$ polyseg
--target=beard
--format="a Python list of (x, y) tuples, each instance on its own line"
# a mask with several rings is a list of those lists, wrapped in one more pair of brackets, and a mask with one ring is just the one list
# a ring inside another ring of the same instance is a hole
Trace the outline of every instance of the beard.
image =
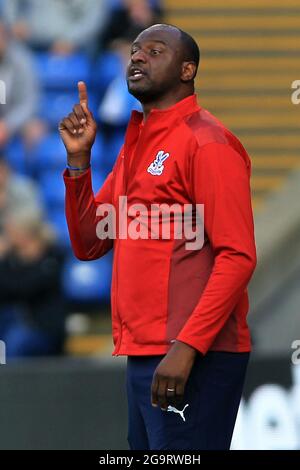
[(127, 78), (127, 84), (128, 92), (132, 95), (139, 101), (143, 104), (159, 100), (162, 97), (168, 92), (170, 91), (171, 84), (166, 82), (158, 84), (148, 81), (146, 83), (130, 82)]

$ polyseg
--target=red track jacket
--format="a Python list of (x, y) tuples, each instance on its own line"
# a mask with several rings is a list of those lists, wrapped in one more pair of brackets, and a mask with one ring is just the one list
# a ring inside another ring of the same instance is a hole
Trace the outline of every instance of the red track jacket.
[[(134, 111), (128, 126), (124, 144), (112, 171), (95, 197), (92, 191), (90, 169), (78, 177), (69, 177), (67, 169), (64, 175), (66, 190), (66, 215), (74, 253), (80, 260), (92, 260), (100, 257), (114, 247), (114, 260), (111, 296), (112, 304), (112, 328), (114, 347), (113, 355), (147, 355), (166, 354), (175, 339), (189, 344), (204, 354), (209, 350), (240, 352), (251, 350), (251, 343), (246, 318), (248, 307), (247, 285), (256, 266), (256, 255), (250, 194), (250, 160), (239, 140), (208, 112), (197, 104), (196, 95), (191, 95), (166, 110), (153, 109), (144, 124), (142, 113)], [(110, 203), (118, 210), (118, 198), (126, 194), (128, 206), (134, 203), (142, 203), (148, 207), (154, 203), (204, 204), (205, 242), (201, 250), (186, 250), (185, 239), (141, 239), (121, 238), (101, 240), (96, 236), (96, 226), (100, 219), (96, 214), (97, 207), (103, 203)]]

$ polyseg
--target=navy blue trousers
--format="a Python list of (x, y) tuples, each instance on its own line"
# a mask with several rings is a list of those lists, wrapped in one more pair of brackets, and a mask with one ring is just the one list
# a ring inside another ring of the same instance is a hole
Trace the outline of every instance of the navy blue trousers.
[(249, 357), (249, 353), (211, 352), (204, 356), (197, 354), (196, 358), (186, 385), (183, 402), (176, 409), (168, 407), (167, 412), (151, 405), (151, 385), (154, 372), (157, 366), (164, 356), (128, 356), (126, 382), (128, 406), (128, 432), (127, 439), (131, 450), (229, 450), (235, 422), (242, 393)]

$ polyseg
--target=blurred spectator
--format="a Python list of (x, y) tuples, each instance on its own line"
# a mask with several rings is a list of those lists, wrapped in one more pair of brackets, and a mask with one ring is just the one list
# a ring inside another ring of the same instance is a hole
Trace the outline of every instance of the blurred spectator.
[(36, 110), (39, 97), (39, 91), (38, 82), (34, 70), (30, 55), (26, 49), (10, 40), (6, 27), (0, 22), (0, 76), (5, 85), (6, 104), (0, 104), (0, 149), (4, 147), (12, 136), (18, 131), (22, 129), (25, 124), (28, 125)]
[(25, 41), (32, 47), (38, 49), (51, 50), (57, 53), (66, 54), (70, 53), (76, 49), (86, 47), (93, 42), (97, 35), (101, 32), (106, 20), (107, 14), (107, 0), (5, 0), (3, 8), (3, 14), (5, 19), (11, 26), (14, 36), (19, 39)]
[(103, 48), (108, 48), (115, 39), (126, 38), (130, 36), (134, 38), (144, 29), (151, 25), (160, 21), (162, 16), (160, 8), (151, 6), (150, 2), (146, 0), (122, 0), (121, 4), (113, 10), (102, 37), (101, 43)]
[(130, 50), (132, 42), (132, 38), (128, 39), (124, 38), (124, 39), (115, 40), (114, 45), (114, 51), (117, 55), (121, 63), (121, 73), (112, 80), (105, 93), (99, 108), (99, 117), (102, 123), (115, 126), (126, 126), (132, 110), (134, 109), (141, 110), (140, 103), (131, 95), (128, 92), (125, 76), (125, 71), (130, 55)]
[(12, 173), (6, 161), (0, 155), (0, 239), (2, 235), (3, 237), (4, 223), (5, 218), (11, 213), (19, 212), (23, 211), (24, 214), (35, 214), (42, 215), (42, 210), (41, 197), (38, 188), (32, 180), (22, 175)]
[(6, 342), (7, 357), (20, 357), (53, 355), (60, 354), (63, 350), (65, 335), (65, 304), (60, 286), (63, 258), (56, 246), (51, 232), (38, 216), (21, 211), (8, 216), (5, 226), (5, 236), (0, 245), (0, 338)]
[(29, 120), (28, 122), (24, 124), (22, 131), (23, 141), (24, 146), (27, 151), (31, 151), (35, 144), (39, 142), (49, 131), (49, 124), (44, 120), (38, 117), (34, 117), (34, 118)]

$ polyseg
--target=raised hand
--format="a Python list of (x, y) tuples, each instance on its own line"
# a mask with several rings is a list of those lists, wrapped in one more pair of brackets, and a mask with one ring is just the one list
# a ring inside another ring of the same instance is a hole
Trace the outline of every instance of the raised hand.
[(96, 137), (97, 126), (93, 116), (88, 107), (88, 96), (86, 84), (83, 82), (78, 82), (79, 104), (75, 104), (71, 113), (67, 117), (63, 118), (59, 125), (59, 131), (67, 152), (68, 163), (73, 166), (82, 168), (87, 166), (90, 163), (91, 149)]

